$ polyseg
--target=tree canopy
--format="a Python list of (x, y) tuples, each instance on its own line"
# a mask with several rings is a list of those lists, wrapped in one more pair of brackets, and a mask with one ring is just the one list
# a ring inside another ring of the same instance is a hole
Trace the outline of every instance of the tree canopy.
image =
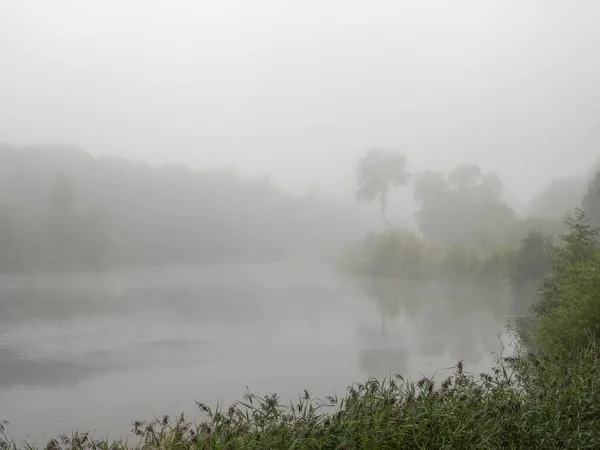
[(405, 156), (395, 151), (376, 149), (371, 149), (365, 156), (360, 159), (357, 168), (357, 177), (358, 189), (356, 193), (358, 199), (371, 202), (377, 199), (380, 204), (382, 218), (385, 224), (390, 228), (391, 226), (386, 214), (386, 208), (388, 204), (388, 194), (393, 187), (402, 186), (406, 185), (410, 179), (410, 176), (406, 169), (406, 160)]
[(502, 183), (499, 177), (493, 173), (483, 173), (479, 166), (462, 164), (447, 174), (436, 171), (425, 171), (414, 178), (414, 198), (421, 202), (421, 208), (416, 214), (417, 222), (420, 230), (430, 241), (445, 244), (472, 242), (477, 239), (482, 242), (489, 238), (493, 227), (494, 232), (514, 222), (515, 214), (506, 204), (501, 201)]

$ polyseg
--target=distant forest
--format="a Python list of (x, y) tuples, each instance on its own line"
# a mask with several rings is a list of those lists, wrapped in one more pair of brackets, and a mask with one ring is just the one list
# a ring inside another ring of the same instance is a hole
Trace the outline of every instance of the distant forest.
[(334, 257), (340, 245), (363, 235), (376, 223), (377, 217), (360, 211), (351, 200), (345, 203), (313, 195), (297, 196), (276, 187), (266, 178), (252, 178), (239, 175), (235, 169), (195, 171), (183, 166), (172, 165), (156, 167), (144, 163), (109, 157), (96, 157), (76, 147), (17, 147), (0, 145), (0, 272), (83, 270), (97, 270), (112, 267), (159, 264), (186, 264), (260, 261), (265, 262), (292, 259)]

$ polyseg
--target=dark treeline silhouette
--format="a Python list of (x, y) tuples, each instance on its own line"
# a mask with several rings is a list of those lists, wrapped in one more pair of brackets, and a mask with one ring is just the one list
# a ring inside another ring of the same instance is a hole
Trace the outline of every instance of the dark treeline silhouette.
[(119, 158), (95, 157), (79, 148), (61, 146), (21, 148), (0, 145), (0, 272), (36, 270), (85, 270), (127, 265), (248, 261), (264, 261), (331, 256), (341, 243), (365, 233), (373, 221), (370, 215), (359, 214), (355, 205), (330, 200), (313, 195), (295, 196), (276, 187), (266, 178), (243, 177), (232, 168), (197, 172), (184, 166), (152, 166)]

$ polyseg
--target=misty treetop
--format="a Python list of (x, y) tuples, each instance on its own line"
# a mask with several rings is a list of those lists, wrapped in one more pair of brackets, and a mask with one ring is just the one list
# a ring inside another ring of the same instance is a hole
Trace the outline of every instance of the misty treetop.
[(357, 178), (358, 188), (356, 194), (358, 200), (365, 201), (373, 201), (377, 199), (380, 205), (382, 218), (387, 227), (391, 227), (386, 214), (386, 208), (388, 204), (388, 195), (392, 187), (402, 186), (406, 185), (411, 178), (406, 168), (406, 159), (404, 155), (394, 151), (378, 149), (371, 149), (365, 156), (360, 159), (357, 168)]
[(514, 211), (501, 200), (502, 182), (495, 173), (484, 173), (477, 165), (460, 165), (447, 174), (441, 172), (427, 171), (416, 176), (414, 182), (414, 198), (422, 203), (416, 214), (419, 230), (430, 240), (441, 244), (464, 243), (479, 239), (482, 243), (490, 237), (491, 231), (497, 232), (513, 224), (516, 218)]
[(497, 233), (502, 227), (506, 229), (516, 222), (516, 214), (502, 199), (503, 186), (499, 176), (491, 172), (484, 173), (479, 166), (472, 164), (461, 164), (447, 174), (439, 171), (428, 170), (412, 176), (407, 170), (407, 162), (404, 155), (395, 151), (376, 149), (371, 149), (359, 161), (357, 167), (357, 188), (356, 195), (359, 200), (372, 201), (377, 200), (380, 204), (382, 219), (388, 228), (392, 227), (387, 217), (386, 210), (389, 203), (388, 197), (392, 188), (399, 186), (407, 186), (411, 180), (414, 198), (420, 203), (420, 208), (415, 214), (419, 231), (429, 241), (440, 244), (466, 243), (478, 239), (484, 244), (492, 239), (491, 233)]

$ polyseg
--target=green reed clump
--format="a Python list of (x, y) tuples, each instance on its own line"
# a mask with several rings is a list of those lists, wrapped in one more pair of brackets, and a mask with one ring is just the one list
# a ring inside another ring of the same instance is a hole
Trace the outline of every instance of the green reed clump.
[[(350, 386), (344, 398), (311, 399), (307, 391), (296, 403), (283, 404), (277, 395), (261, 397), (249, 393), (240, 401), (225, 409), (218, 407), (214, 410), (199, 402), (201, 420), (195, 425), (182, 415), (173, 419), (166, 416), (149, 422), (135, 422), (132, 430), (136, 437), (133, 441), (117, 441), (95, 440), (87, 433), (76, 433), (70, 437), (62, 436), (49, 442), (45, 449), (107, 450), (136, 449), (368, 449), (541, 448), (600, 448), (600, 347), (593, 342), (587, 347), (578, 349), (562, 359), (522, 354), (513, 358), (500, 359), (491, 374), (482, 374), (477, 377), (464, 371), (461, 363), (457, 364), (455, 374), (438, 383), (428, 377), (411, 383), (398, 376), (381, 381), (373, 379)], [(2, 433), (0, 448), (13, 450), (19, 447)], [(36, 448), (23, 443), (23, 448)]]

